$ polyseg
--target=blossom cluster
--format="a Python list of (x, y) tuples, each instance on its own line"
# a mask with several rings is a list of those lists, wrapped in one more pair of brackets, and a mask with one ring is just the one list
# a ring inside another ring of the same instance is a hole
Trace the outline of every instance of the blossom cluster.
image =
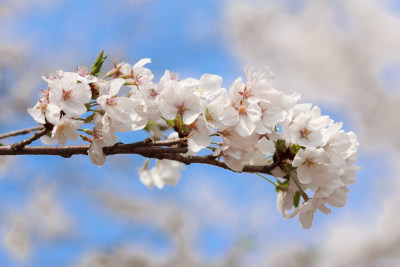
[[(326, 214), (331, 213), (326, 204), (335, 207), (343, 207), (347, 200), (348, 185), (355, 183), (358, 168), (355, 164), (359, 144), (354, 133), (341, 130), (342, 125), (323, 115), (318, 107), (310, 104), (298, 104), (300, 94), (278, 91), (273, 84), (273, 75), (268, 68), (257, 70), (250, 66), (245, 67), (246, 80), (239, 78), (235, 80), (229, 90), (222, 88), (222, 79), (219, 75), (205, 74), (198, 79), (190, 78), (180, 80), (175, 74), (166, 71), (157, 84), (153, 82), (154, 74), (145, 66), (152, 61), (146, 58), (133, 65), (124, 62), (117, 65), (102, 77), (98, 78), (103, 60), (102, 53), (91, 70), (81, 67), (75, 72), (58, 71), (55, 75), (43, 78), (48, 84), (47, 90), (42, 90), (40, 99), (34, 107), (27, 111), (39, 123), (53, 126), (49, 138), (64, 146), (68, 139), (77, 140), (80, 136), (90, 143), (88, 154), (93, 164), (102, 166), (107, 158), (102, 148), (114, 145), (117, 139), (116, 133), (148, 129), (157, 124), (159, 131), (153, 131), (153, 137), (160, 138), (169, 133), (169, 138), (183, 138), (187, 140), (188, 152), (183, 156), (194, 156), (202, 150), (209, 149), (210, 154), (236, 172), (242, 172), (245, 166), (275, 166), (271, 172), (276, 179), (275, 185), (277, 193), (277, 208), (286, 219), (299, 215), (303, 228), (310, 228), (317, 209)], [(165, 159), (157, 161), (156, 166), (150, 170), (148, 160), (140, 172), (140, 179), (146, 186), (163, 188), (165, 184), (177, 184), (182, 163)], [(81, 129), (84, 124), (92, 125), (92, 129)]]

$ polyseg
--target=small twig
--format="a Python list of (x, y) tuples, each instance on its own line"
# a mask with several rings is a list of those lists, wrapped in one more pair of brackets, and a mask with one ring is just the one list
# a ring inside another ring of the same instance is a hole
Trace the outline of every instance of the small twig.
[(41, 125), (42, 126), (39, 126), (23, 129), (10, 132), (2, 134), (0, 134), (0, 139), (4, 139), (10, 137), (21, 135), (27, 134), (32, 132), (35, 131), (41, 130), (45, 127)]
[(308, 195), (307, 195), (301, 187), (297, 180), (291, 175), (291, 171), (290, 170), (288, 174), (289, 176), (292, 180), (293, 180), (300, 191), (302, 196), (303, 197), (304, 201), (308, 201), (309, 199)]
[(10, 149), (13, 150), (20, 150), (24, 148), (25, 146), (30, 144), (34, 141), (45, 135), (52, 130), (50, 129), (52, 128), (44, 128), (38, 132), (34, 133), (30, 138), (23, 140), (10, 146)]
[(262, 175), (258, 173), (254, 173), (256, 174), (272, 184), (276, 187), (278, 187), (278, 184), (275, 183), (271, 180), (263, 175)]

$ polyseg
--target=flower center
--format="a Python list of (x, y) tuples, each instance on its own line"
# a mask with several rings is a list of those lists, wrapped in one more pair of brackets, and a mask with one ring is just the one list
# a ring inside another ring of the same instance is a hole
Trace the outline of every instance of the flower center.
[(79, 68), (77, 68), (78, 75), (81, 75), (79, 76), (84, 77), (90, 73), (88, 68), (87, 68), (84, 66), (79, 66)]
[(216, 122), (216, 121), (213, 116), (208, 110), (207, 108), (206, 113), (206, 120), (210, 122)]
[(239, 92), (239, 94), (243, 96), (244, 99), (246, 99), (252, 96), (252, 91), (247, 88), (247, 87), (246, 85), (243, 92)]
[(106, 105), (115, 106), (116, 104), (115, 99), (113, 98), (107, 98), (106, 101)]
[(242, 105), (240, 105), (237, 109), (240, 115), (241, 114), (242, 115), (246, 113), (246, 107)]
[(183, 103), (179, 106), (178, 107), (178, 114), (183, 114), (185, 112), (186, 108)]
[(101, 139), (103, 134), (102, 131), (96, 130), (94, 130), (93, 135), (94, 139)]
[(312, 158), (307, 158), (304, 163), (304, 165), (307, 165), (305, 166), (310, 167), (316, 165), (316, 164), (313, 160)]
[(142, 76), (138, 75), (139, 76), (136, 76), (135, 82), (138, 84), (142, 84)]
[(72, 90), (67, 90), (63, 89), (63, 91), (62, 96), (64, 100), (66, 100), (70, 98), (71, 96)]
[(158, 94), (158, 92), (153, 88), (151, 89), (150, 90), (150, 96), (152, 97), (156, 97)]
[(301, 138), (307, 139), (308, 141), (308, 137), (311, 132), (311, 131), (306, 128), (303, 130), (301, 130), (299, 131)]

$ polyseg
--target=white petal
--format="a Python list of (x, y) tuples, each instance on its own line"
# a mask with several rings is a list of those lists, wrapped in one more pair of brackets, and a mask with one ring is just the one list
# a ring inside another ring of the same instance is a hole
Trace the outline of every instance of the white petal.
[(204, 74), (200, 79), (199, 85), (198, 86), (200, 90), (204, 90), (211, 93), (216, 91), (221, 88), (222, 82), (222, 77), (221, 77), (217, 75), (208, 74)]
[(201, 112), (200, 110), (193, 109), (187, 109), (183, 114), (183, 122), (186, 124), (190, 124), (194, 122), (197, 119)]
[(106, 158), (106, 157), (102, 149), (103, 148), (98, 140), (94, 140), (90, 146), (88, 151), (88, 155), (92, 163), (100, 167), (105, 164)]
[(297, 173), (298, 179), (301, 183), (306, 184), (310, 183), (312, 181), (312, 177), (309, 166), (302, 165), (297, 168)]
[(254, 132), (255, 128), (255, 124), (251, 122), (248, 116), (246, 115), (241, 115), (240, 117), (239, 115), (239, 120), (238, 124), (236, 124), (235, 128), (239, 135), (243, 136), (244, 137), (251, 135)]
[(135, 68), (142, 67), (147, 64), (151, 63), (151, 59), (149, 58), (144, 58), (140, 60), (132, 67)]
[(58, 125), (60, 121), (60, 116), (61, 108), (55, 105), (51, 104), (50, 103), (47, 107), (45, 116), (47, 121), (54, 125)]
[(125, 82), (125, 80), (121, 78), (116, 78), (118, 79), (114, 79), (110, 82), (110, 86), (109, 95), (112, 96), (116, 96), (119, 92), (121, 87)]
[(224, 155), (224, 161), (227, 166), (231, 169), (237, 172), (242, 172), (244, 165), (241, 160), (238, 160), (233, 157), (229, 155)]
[(303, 229), (307, 229), (311, 228), (314, 216), (314, 212), (311, 210), (306, 211), (308, 212), (300, 212), (299, 217), (300, 223), (301, 221), (302, 227)]
[(178, 113), (178, 109), (176, 106), (170, 105), (166, 99), (159, 99), (158, 104), (159, 102), (159, 108), (162, 115), (164, 117), (169, 120), (172, 120), (176, 117)]
[(41, 109), (34, 108), (30, 108), (26, 111), (32, 116), (35, 121), (41, 124), (45, 124), (45, 116)]

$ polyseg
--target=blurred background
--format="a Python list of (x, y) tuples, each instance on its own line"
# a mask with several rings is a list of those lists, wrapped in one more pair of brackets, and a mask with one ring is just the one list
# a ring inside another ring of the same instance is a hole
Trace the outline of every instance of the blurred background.
[[(287, 92), (296, 91), (302, 94), (301, 102), (310, 102), (321, 107), (323, 114), (329, 115), (336, 121), (344, 121), (344, 130), (357, 132), (361, 144), (358, 163), (361, 167), (356, 184), (350, 187), (348, 204), (342, 209), (333, 208), (330, 216), (317, 212), (311, 230), (302, 230), (297, 218), (290, 220), (283, 219), (275, 207), (276, 198), (275, 189), (256, 175), (235, 173), (197, 164), (185, 168), (178, 186), (150, 190), (139, 182), (138, 171), (144, 162), (142, 157), (130, 155), (108, 157), (106, 164), (101, 168), (92, 165), (87, 157), (75, 156), (69, 159), (39, 156), (0, 157), (0, 266), (400, 266), (400, 252), (400, 159), (400, 2), (393, 0), (321, 0), (246, 1), (128, 0), (109, 1), (49, 0), (1, 0), (0, 8), (0, 133), (36, 125), (25, 110), (36, 103), (40, 89), (45, 86), (41, 77), (57, 70), (73, 71), (80, 65), (90, 66), (103, 48), (109, 56), (103, 70), (110, 69), (114, 60), (134, 63), (145, 56), (152, 59), (151, 69), (157, 82), (167, 68), (184, 77), (198, 78), (205, 73), (218, 74), (224, 78), (223, 86), (228, 88), (237, 76), (244, 76), (242, 68), (248, 64), (258, 67), (269, 65), (275, 74), (277, 88)], [(124, 136), (124, 142), (144, 138), (142, 132)], [(8, 144), (20, 140), (11, 138), (3, 142)]]

